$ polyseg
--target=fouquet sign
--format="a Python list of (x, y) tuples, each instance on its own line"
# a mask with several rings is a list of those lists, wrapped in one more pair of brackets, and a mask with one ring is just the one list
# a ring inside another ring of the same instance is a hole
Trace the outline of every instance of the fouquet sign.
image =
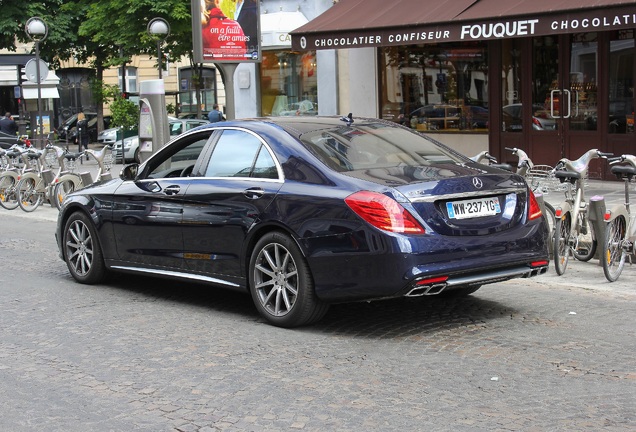
[(393, 46), (412, 44), (503, 39), (508, 38), (562, 34), (574, 31), (603, 31), (636, 28), (636, 13), (632, 7), (624, 8), (600, 9), (581, 11), (570, 11), (513, 19), (486, 20), (479, 22), (473, 22), (438, 24), (407, 25), (390, 28), (346, 28), (329, 32), (311, 30), (311, 22), (296, 31), (292, 32), (292, 50), (309, 50)]

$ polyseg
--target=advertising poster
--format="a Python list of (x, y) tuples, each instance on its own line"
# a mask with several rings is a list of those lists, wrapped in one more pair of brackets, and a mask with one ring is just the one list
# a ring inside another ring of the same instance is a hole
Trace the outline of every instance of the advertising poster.
[(193, 38), (196, 61), (201, 62), (260, 62), (261, 52), (259, 32), (259, 4), (257, 0), (196, 0), (192, 2), (193, 22)]

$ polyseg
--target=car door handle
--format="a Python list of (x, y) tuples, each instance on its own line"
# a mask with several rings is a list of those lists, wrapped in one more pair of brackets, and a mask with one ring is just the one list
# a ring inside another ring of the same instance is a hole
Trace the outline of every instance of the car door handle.
[(165, 188), (164, 189), (164, 194), (169, 195), (175, 195), (179, 193), (180, 191), (180, 186), (176, 185), (172, 185)]
[(243, 191), (243, 195), (247, 197), (249, 199), (258, 199), (262, 197), (265, 193), (265, 192), (262, 188), (256, 187), (254, 188), (249, 188)]

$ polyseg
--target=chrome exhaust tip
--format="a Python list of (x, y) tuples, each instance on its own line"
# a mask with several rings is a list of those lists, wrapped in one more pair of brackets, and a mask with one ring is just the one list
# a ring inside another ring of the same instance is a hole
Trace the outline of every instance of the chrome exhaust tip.
[(405, 294), (406, 297), (417, 297), (429, 295), (436, 295), (441, 293), (448, 285), (444, 283), (440, 284), (423, 285), (415, 287)]

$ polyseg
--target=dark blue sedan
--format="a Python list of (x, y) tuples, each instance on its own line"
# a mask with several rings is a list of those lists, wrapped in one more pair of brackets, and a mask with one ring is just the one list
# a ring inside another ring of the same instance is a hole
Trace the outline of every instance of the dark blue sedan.
[(425, 295), (468, 295), (484, 284), (543, 274), (548, 268), (547, 227), (537, 201), (521, 176), (478, 164), (431, 139), (392, 122), (350, 117), (280, 117), (221, 122), (196, 128), (174, 139), (143, 164), (124, 167), (120, 177), (68, 194), (60, 212), (56, 235), (61, 255), (76, 281), (88, 284), (100, 283), (108, 272), (114, 271), (199, 281), (250, 293), (260, 314), (270, 323), (284, 328), (310, 324), (324, 317), (330, 303)]

